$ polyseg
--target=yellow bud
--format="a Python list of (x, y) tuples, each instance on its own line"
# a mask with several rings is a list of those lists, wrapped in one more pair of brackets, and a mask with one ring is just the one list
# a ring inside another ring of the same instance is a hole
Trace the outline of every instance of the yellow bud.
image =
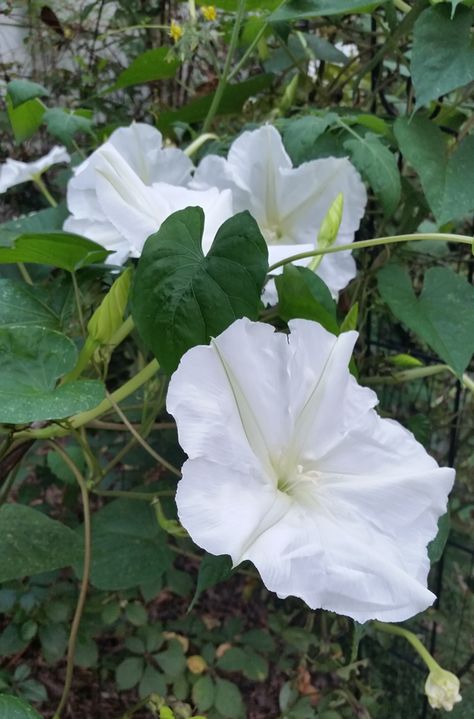
[(217, 14), (215, 6), (211, 5), (207, 6), (205, 5), (200, 8), (205, 19), (206, 20), (211, 22), (216, 20), (217, 18)]
[(460, 694), (460, 682), (456, 675), (437, 666), (430, 671), (425, 684), (425, 690), (430, 706), (434, 709), (443, 709), (446, 711), (451, 711), (456, 703), (460, 702), (462, 698)]
[(183, 35), (184, 32), (182, 27), (177, 23), (173, 20), (171, 22), (169, 33), (170, 37), (172, 38), (175, 43), (179, 41)]
[(199, 675), (203, 673), (207, 668), (207, 664), (203, 657), (199, 655), (193, 655), (187, 658), (187, 666), (189, 670), (192, 674)]

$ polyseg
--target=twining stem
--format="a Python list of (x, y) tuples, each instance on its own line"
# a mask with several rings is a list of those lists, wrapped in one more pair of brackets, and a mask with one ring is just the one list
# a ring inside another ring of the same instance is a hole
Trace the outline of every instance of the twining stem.
[(238, 41), (240, 29), (245, 11), (245, 0), (239, 0), (236, 14), (234, 20), (234, 24), (227, 54), (223, 70), (210, 107), (204, 122), (202, 130), (203, 134), (208, 131), (219, 108), (222, 97), (229, 80), (230, 68)]
[(68, 454), (59, 443), (53, 441), (49, 443), (61, 457), (73, 474), (80, 488), (83, 506), (84, 524), (84, 557), (82, 578), (80, 591), (71, 629), (68, 645), (65, 683), (61, 699), (53, 719), (60, 719), (67, 702), (72, 683), (74, 667), (74, 660), (78, 633), (87, 595), (90, 573), (92, 544), (91, 537), (91, 518), (89, 496), (86, 480)]
[(200, 135), (192, 142), (185, 148), (184, 153), (189, 157), (196, 153), (204, 144), (211, 140), (218, 139), (218, 135), (211, 133), (205, 133)]
[(410, 643), (426, 664), (431, 671), (440, 667), (431, 655), (426, 648), (414, 633), (402, 627), (396, 625), (373, 620), (372, 625), (379, 631), (402, 637)]
[(151, 503), (156, 497), (167, 496), (174, 496), (175, 492), (171, 490), (164, 490), (156, 492), (140, 492), (121, 490), (105, 490), (93, 489), (91, 490), (95, 495), (113, 498), (123, 498), (140, 501), (147, 501)]
[(111, 399), (115, 403), (119, 403), (132, 394), (154, 376), (159, 371), (159, 365), (155, 358), (126, 383), (110, 394), (110, 399), (106, 398), (98, 405), (92, 409), (78, 414), (69, 419), (68, 426), (52, 425), (43, 428), (22, 430), (15, 434), (15, 439), (27, 438), (42, 439), (49, 439), (53, 437), (67, 436), (72, 430), (83, 426), (96, 419), (110, 410), (113, 406)]
[(84, 336), (87, 334), (86, 329), (84, 317), (82, 309), (81, 299), (79, 287), (76, 274), (73, 270), (71, 274), (72, 281), (75, 299), (81, 331)]
[(462, 235), (443, 233), (418, 233), (412, 234), (382, 237), (369, 240), (365, 240), (341, 245), (334, 245), (330, 247), (322, 249), (316, 249), (293, 255), (273, 264), (269, 268), (269, 273), (282, 266), (302, 259), (340, 252), (357, 250), (370, 247), (414, 241), (429, 240), (436, 241), (453, 242), (470, 245), (472, 249), (474, 241), (472, 238)]
[(32, 177), (33, 181), (50, 205), (51, 207), (56, 208), (58, 205), (57, 201), (54, 198), (49, 191), (41, 176), (39, 174)]
[(25, 266), (23, 262), (18, 262), (17, 265), (19, 271), (23, 279), (27, 284), (32, 285), (34, 284), (28, 271)]
[(137, 441), (156, 461), (167, 469), (176, 476), (181, 477), (181, 472), (164, 458), (153, 450), (153, 448), (146, 441), (129, 421), (128, 419), (117, 404), (107, 392), (107, 396), (115, 411), (119, 416), (124, 424)]

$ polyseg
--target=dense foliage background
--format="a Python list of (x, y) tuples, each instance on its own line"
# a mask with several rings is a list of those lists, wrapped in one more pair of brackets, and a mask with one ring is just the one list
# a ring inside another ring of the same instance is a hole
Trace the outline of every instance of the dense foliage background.
[[(58, 205), (52, 208), (32, 184), (19, 185), (2, 195), (0, 235), (0, 352), (12, 352), (7, 333), (21, 326), (14, 362), (1, 368), (0, 416), (0, 693), (30, 702), (44, 718), (54, 716), (64, 688), (67, 645), (81, 581), (84, 491), (92, 509), (92, 560), (90, 585), (78, 634), (72, 692), (61, 716), (115, 718), (206, 716), (210, 719), (344, 719), (415, 719), (432, 715), (423, 694), (424, 668), (407, 643), (327, 612), (311, 612), (295, 600), (279, 600), (265, 590), (251, 565), (231, 572), (227, 560), (205, 559), (175, 523), (174, 488), (182, 458), (173, 423), (164, 410), (167, 375), (153, 373), (124, 397), (115, 394), (99, 413), (82, 411), (85, 393), (92, 408), (103, 400), (103, 381), (111, 394), (148, 365), (153, 356), (128, 322), (127, 295), (114, 299), (118, 325), (106, 342), (100, 342), (82, 378), (93, 382), (72, 389), (64, 415), (74, 420), (48, 425), (22, 412), (15, 365), (26, 362), (26, 346), (37, 347), (37, 358), (25, 367), (31, 378), (47, 375), (50, 384), (74, 369), (87, 322), (115, 279), (98, 247), (77, 244), (65, 254), (50, 238), (68, 215), (64, 200), (69, 168), (49, 171), (46, 186)], [(66, 145), (76, 165), (118, 127), (137, 119), (157, 126), (170, 143), (193, 148), (195, 164), (207, 153), (223, 154), (242, 129), (273, 122), (295, 166), (314, 158), (349, 156), (367, 183), (371, 197), (357, 240), (419, 232), (474, 235), (473, 2), (326, 0), (220, 0), (212, 7), (170, 1), (114, 0), (0, 2), (0, 159), (35, 160), (57, 142)], [(358, 275), (335, 304), (302, 273), (287, 271), (274, 317), (277, 323), (300, 316), (360, 330), (355, 362), (360, 380), (378, 391), (383, 414), (405, 423), (440, 463), (457, 466), (457, 478), (448, 516), (440, 520), (440, 534), (430, 549), (433, 565), (430, 582), (439, 599), (437, 605), (410, 623), (441, 663), (462, 678), (463, 699), (451, 716), (466, 719), (474, 713), (474, 609), (472, 601), (474, 549), (472, 542), (474, 432), (472, 362), (474, 347), (473, 257), (469, 245), (425, 240), (357, 251)], [(1, 719), (38, 716), (0, 696)], [(55, 333), (55, 357), (44, 347), (46, 333)], [(32, 255), (30, 239), (38, 239), (41, 252)], [(211, 133), (206, 142), (191, 145), (203, 133)]]

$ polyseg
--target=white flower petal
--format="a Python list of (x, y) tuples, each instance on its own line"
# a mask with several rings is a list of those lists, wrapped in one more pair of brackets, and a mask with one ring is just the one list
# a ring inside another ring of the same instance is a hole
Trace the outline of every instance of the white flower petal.
[(239, 186), (235, 179), (232, 167), (225, 159), (216, 155), (207, 155), (200, 163), (189, 186), (197, 190), (205, 190), (215, 187), (222, 191), (231, 191), (232, 195), (232, 200), (235, 213), (248, 209), (249, 205), (249, 192)]
[(168, 409), (176, 418), (181, 444), (190, 457), (178, 488), (177, 500), (180, 519), (198, 545), (216, 554), (230, 553), (235, 563), (247, 558), (255, 564), (266, 586), (280, 596), (300, 596), (311, 608), (321, 607), (343, 613), (359, 621), (376, 618), (385, 621), (401, 621), (428, 607), (435, 597), (425, 588), (429, 564), (425, 547), (436, 534), (438, 517), (445, 512), (447, 496), (454, 480), (454, 470), (440, 468), (410, 434), (394, 421), (380, 419), (373, 409), (377, 398), (372, 391), (359, 386), (349, 372), (348, 364), (356, 333), (351, 332), (335, 337), (315, 323), (297, 319), (290, 323), (291, 335), (274, 334), (268, 326), (239, 319), (208, 347), (192, 348), (184, 357), (170, 384)]
[(55, 164), (66, 163), (70, 162), (70, 157), (65, 147), (61, 146), (54, 146), (46, 155), (36, 161), (25, 163), (8, 158), (4, 164), (0, 166), (0, 193), (6, 192), (9, 188), (27, 181), (31, 181), (36, 175), (40, 175)]
[(106, 262), (109, 264), (123, 265), (129, 257), (137, 257), (137, 254), (132, 254), (129, 242), (119, 233), (111, 223), (95, 220), (77, 219), (73, 216), (69, 216), (63, 226), (64, 231), (75, 233), (83, 236), (97, 243), (113, 253), (107, 257)]

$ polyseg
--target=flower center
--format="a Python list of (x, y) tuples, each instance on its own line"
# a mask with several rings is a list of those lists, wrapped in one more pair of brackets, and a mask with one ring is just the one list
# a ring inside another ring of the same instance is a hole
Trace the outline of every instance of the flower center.
[(268, 245), (272, 245), (277, 244), (283, 241), (284, 237), (283, 233), (281, 229), (278, 225), (274, 224), (260, 228)]
[(314, 501), (317, 488), (321, 477), (321, 473), (314, 470), (306, 470), (302, 465), (298, 464), (295, 470), (285, 473), (279, 477), (277, 487), (279, 491), (290, 496), (297, 502), (307, 505), (310, 501)]

